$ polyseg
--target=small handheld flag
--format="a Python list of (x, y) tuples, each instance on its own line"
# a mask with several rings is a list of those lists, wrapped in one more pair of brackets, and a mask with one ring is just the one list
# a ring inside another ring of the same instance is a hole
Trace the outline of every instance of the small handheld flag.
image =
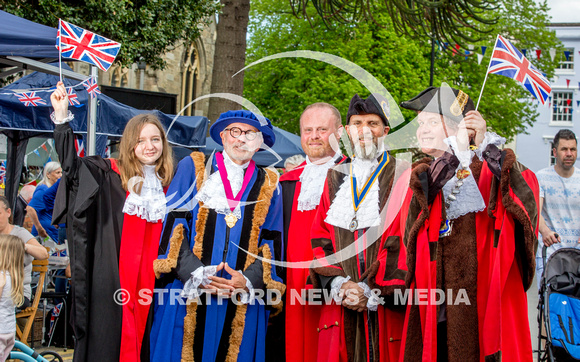
[(550, 83), (544, 75), (533, 65), (529, 61), (525, 56), (506, 39), (498, 35), (496, 42), (484, 82), (476, 108), (478, 107), (488, 74), (499, 74), (514, 79), (523, 84), (528, 91), (544, 105), (551, 91), (551, 87)]
[(59, 26), (57, 36), (56, 45), (63, 57), (79, 60), (92, 64), (96, 66), (103, 71), (107, 71), (114, 61), (120, 49), (121, 44), (59, 19)]

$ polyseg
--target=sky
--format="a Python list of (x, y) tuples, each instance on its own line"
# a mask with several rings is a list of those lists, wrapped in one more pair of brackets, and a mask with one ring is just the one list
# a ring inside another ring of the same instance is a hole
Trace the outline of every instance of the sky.
[(580, 23), (580, 0), (548, 0), (548, 5), (551, 9), (548, 14), (552, 17), (551, 22), (555, 23), (570, 22), (576, 23)]

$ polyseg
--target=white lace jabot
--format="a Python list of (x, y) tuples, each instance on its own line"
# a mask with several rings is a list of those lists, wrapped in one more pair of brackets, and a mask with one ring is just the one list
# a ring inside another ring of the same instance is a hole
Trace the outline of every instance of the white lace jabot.
[(315, 164), (311, 162), (307, 155), (306, 160), (306, 165), (300, 177), (301, 187), (300, 193), (298, 199), (298, 203), (297, 207), (298, 211), (314, 210), (318, 205), (323, 192), (328, 170), (335, 165), (336, 161), (342, 154), (338, 153), (331, 159), (323, 164)]
[(130, 192), (125, 202), (123, 209), (123, 213), (130, 215), (135, 215), (150, 222), (157, 222), (164, 219), (166, 208), (166, 200), (161, 181), (155, 171), (155, 165), (143, 165), (144, 179), (136, 178), (130, 180), (128, 186), (128, 190), (133, 190), (136, 183), (142, 180), (143, 182), (140, 195), (134, 192)]
[[(346, 174), (342, 183), (327, 213), (326, 222), (337, 227), (348, 229), (351, 222), (355, 216), (355, 212), (353, 204), (352, 186), (350, 180), (350, 175)], [(356, 212), (356, 217), (358, 224), (358, 229), (363, 229), (380, 225), (380, 221), (379, 184), (377, 179), (372, 185), (366, 197), (362, 202)], [(352, 165), (353, 172), (357, 180), (357, 187), (361, 188), (378, 165), (378, 159), (368, 160), (353, 158)]]
[[(231, 211), (229, 207), (223, 183), (218, 170), (211, 174), (195, 197), (197, 201), (202, 201), (205, 207), (215, 210), (218, 214), (228, 215)], [(224, 160), (224, 164), (226, 168), (227, 176), (231, 186), (234, 197), (241, 190), (243, 183), (245, 169), (248, 167), (250, 162), (240, 165), (235, 164), (230, 158), (225, 151), (222, 153)], [(238, 204), (232, 213), (239, 219), (241, 218), (241, 213), (240, 204)]]
[[(486, 205), (472, 174), (463, 180), (463, 185), (458, 189), (459, 193), (455, 194), (456, 200), (452, 201), (446, 211), (448, 221), (452, 220), (472, 212), (480, 212), (485, 210)], [(479, 159), (483, 161), (482, 153), (488, 145), (492, 144), (500, 148), (505, 143), (505, 139), (492, 132), (486, 132), (483, 140), (475, 152), (470, 150), (459, 151), (455, 135), (444, 140), (454, 151), (460, 162), (460, 166), (465, 169), (468, 169), (474, 155), (477, 155)], [(443, 187), (443, 193), (446, 200), (459, 180), (455, 174)]]

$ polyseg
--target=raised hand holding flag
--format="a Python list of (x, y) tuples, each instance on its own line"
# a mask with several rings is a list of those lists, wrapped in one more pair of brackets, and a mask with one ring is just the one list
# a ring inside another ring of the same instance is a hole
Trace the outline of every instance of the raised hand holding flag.
[(551, 87), (550, 83), (544, 75), (534, 66), (529, 61), (525, 56), (506, 39), (498, 35), (490, 62), (487, 71), (476, 108), (478, 107), (488, 74), (499, 74), (514, 79), (523, 84), (526, 89), (544, 105), (551, 91)]
[(59, 24), (56, 45), (60, 53), (64, 57), (83, 61), (94, 65), (106, 72), (114, 61), (120, 49), (121, 44), (59, 19)]

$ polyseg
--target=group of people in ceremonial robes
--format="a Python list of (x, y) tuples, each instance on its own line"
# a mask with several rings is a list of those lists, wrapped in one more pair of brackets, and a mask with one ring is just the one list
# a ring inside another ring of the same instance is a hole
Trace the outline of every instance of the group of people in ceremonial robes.
[[(532, 360), (525, 292), (533, 277), (538, 224), (538, 185), (534, 174), (516, 161), (513, 151), (501, 148), (506, 140), (487, 130), (486, 122), (465, 92), (447, 86), (428, 88), (400, 106), (417, 112), (415, 123), (418, 147), (427, 157), (412, 164), (398, 159), (388, 148), (392, 100), (374, 92), (368, 98), (352, 97), (343, 127), (340, 111), (328, 103), (309, 104), (300, 117), (301, 141), (307, 160), (281, 177), (274, 169), (256, 166), (252, 156), (273, 146), (276, 138), (270, 120), (246, 110), (227, 111), (210, 127), (210, 137), (224, 148), (207, 158), (197, 151), (180, 161), (174, 172), (167, 158), (169, 148), (163, 128), (150, 119), (132, 123), (120, 161), (92, 157), (76, 158), (66, 105), (66, 91), (60, 83), (52, 98), (57, 126), (54, 134), (64, 174), (55, 208), (55, 221), (67, 221), (73, 274), (74, 325), (78, 348), (74, 360), (231, 361), (289, 360), (294, 361), (467, 361)], [(115, 303), (115, 290), (127, 290), (129, 302)], [(147, 289), (153, 297), (143, 304), (139, 292)]]

